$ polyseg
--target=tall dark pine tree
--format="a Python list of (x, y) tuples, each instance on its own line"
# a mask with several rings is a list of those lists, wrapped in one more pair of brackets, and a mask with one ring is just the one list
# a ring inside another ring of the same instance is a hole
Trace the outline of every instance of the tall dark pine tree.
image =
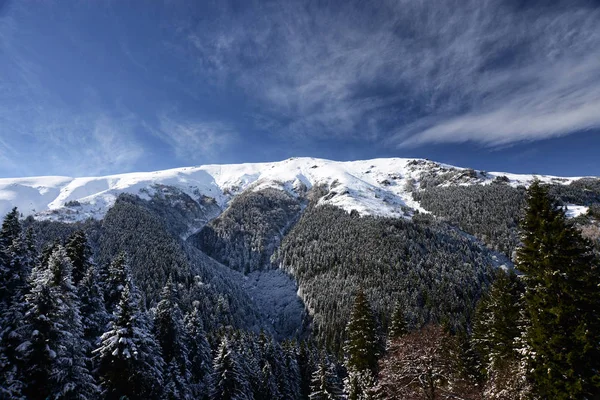
[(104, 289), (104, 294), (106, 309), (109, 313), (113, 313), (122, 297), (122, 292), (130, 276), (130, 271), (126, 254), (122, 252), (117, 255), (117, 257), (110, 263)]
[(532, 355), (529, 359), (534, 390), (541, 398), (564, 399), (600, 398), (600, 289), (600, 270), (598, 260), (594, 257), (590, 243), (582, 237), (579, 230), (567, 221), (564, 211), (549, 199), (547, 188), (534, 181), (528, 192), (527, 212), (522, 224), (522, 246), (517, 253), (516, 267), (523, 272), (526, 289), (524, 297), (529, 323), (527, 327), (526, 339)]
[(192, 397), (189, 385), (190, 378), (188, 352), (184, 338), (183, 317), (177, 303), (177, 297), (176, 288), (170, 278), (161, 293), (161, 300), (157, 305), (154, 317), (154, 332), (158, 343), (161, 348), (163, 357), (165, 362), (169, 367), (168, 372), (165, 376), (165, 385), (171, 389), (171, 395), (176, 396), (181, 399), (188, 399)]
[(243, 370), (240, 364), (235, 351), (232, 347), (228, 338), (225, 336), (222, 340), (213, 364), (213, 374), (211, 378), (211, 383), (210, 400), (248, 400), (252, 398), (252, 394), (250, 386), (244, 375), (243, 377)]
[(404, 312), (404, 307), (400, 301), (398, 301), (395, 307), (392, 317), (391, 324), (389, 330), (389, 338), (392, 339), (398, 338), (408, 333), (407, 325)]
[(65, 246), (67, 254), (73, 267), (73, 284), (78, 287), (81, 280), (82, 280), (89, 268), (93, 265), (92, 260), (92, 252), (87, 239), (86, 235), (83, 231), (78, 230), (69, 237)]
[(488, 375), (503, 369), (514, 362), (519, 358), (517, 340), (520, 336), (520, 329), (519, 322), (522, 304), (521, 300), (523, 289), (520, 279), (513, 270), (507, 272), (500, 270), (497, 275), (488, 293), (479, 301), (474, 318), (472, 339), (475, 348), (482, 360), (482, 373)]
[(318, 365), (317, 370), (313, 372), (311, 383), (311, 392), (309, 396), (309, 400), (336, 400), (344, 398), (337, 375), (332, 364), (328, 361), (326, 357), (323, 357)]
[(28, 287), (28, 278), (35, 255), (33, 249), (29, 244), (29, 238), (22, 234), (17, 210), (13, 209), (5, 218), (0, 233), (0, 381), (4, 382), (0, 387), (0, 398), (4, 397), (16, 398), (20, 396), (21, 383), (19, 379), (18, 362), (16, 348), (22, 341), (21, 333), (19, 327), (22, 322), (25, 305), (25, 297)]
[(209, 379), (212, 372), (212, 358), (211, 349), (204, 330), (198, 302), (194, 302), (192, 311), (185, 316), (184, 321), (185, 337), (187, 344), (190, 373), (191, 375), (190, 382), (193, 395), (198, 399), (204, 399), (208, 398)]
[(141, 310), (139, 305), (140, 301), (138, 292), (128, 276), (126, 281), (109, 330), (104, 333), (101, 337), (100, 347), (93, 352), (96, 354), (98, 367), (97, 372), (100, 378), (101, 387), (105, 398), (109, 400), (126, 398), (130, 400), (139, 399), (162, 399), (162, 393), (164, 362), (162, 358), (161, 351), (152, 334), (147, 323), (147, 318)]
[(356, 297), (351, 315), (347, 327), (347, 338), (345, 347), (346, 357), (346, 367), (348, 371), (348, 377), (346, 380), (345, 388), (350, 400), (355, 400), (364, 397), (374, 384), (377, 373), (379, 348), (379, 344), (375, 320), (369, 303), (363, 291), (361, 289)]
[(79, 283), (78, 292), (81, 304), (80, 310), (82, 315), (83, 331), (85, 340), (90, 344), (91, 348), (95, 348), (99, 341), (99, 337), (106, 329), (110, 317), (105, 308), (103, 292), (96, 265), (91, 265)]
[(92, 399), (98, 396), (96, 384), (88, 369), (89, 362), (85, 354), (85, 347), (78, 298), (71, 280), (71, 265), (63, 246), (57, 246), (48, 259), (48, 264), (37, 267), (32, 271), (30, 292), (26, 297), (26, 311), (22, 327), (23, 342), (17, 349), (20, 353), (20, 361), (23, 371), (24, 394), (29, 398)]

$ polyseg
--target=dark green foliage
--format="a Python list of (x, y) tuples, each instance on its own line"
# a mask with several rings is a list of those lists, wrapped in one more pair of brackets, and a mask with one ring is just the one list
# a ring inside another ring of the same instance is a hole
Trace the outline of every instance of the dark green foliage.
[(177, 285), (183, 312), (188, 311), (193, 301), (201, 301), (203, 317), (207, 329), (215, 329), (221, 326), (252, 327), (257, 329), (261, 322), (258, 317), (252, 301), (238, 284), (238, 276), (192, 246), (181, 242), (181, 238), (173, 236), (168, 226), (178, 222), (162, 219), (156, 215), (149, 202), (130, 195), (121, 195), (105, 217), (98, 247), (97, 259), (101, 265), (109, 264), (123, 251), (127, 252), (133, 278), (139, 283), (147, 306), (153, 306), (159, 301), (161, 290), (170, 275)]
[(311, 393), (309, 397), (310, 400), (336, 400), (344, 398), (342, 393), (340, 381), (335, 371), (334, 366), (326, 357), (323, 357), (319, 363), (317, 370), (313, 373), (311, 383)]
[(418, 201), (422, 207), (481, 240), (495, 250), (510, 256), (519, 244), (518, 225), (525, 200), (525, 187), (514, 188), (509, 185), (487, 185), (436, 187), (421, 191), (413, 192), (413, 198)]
[(176, 288), (172, 281), (169, 279), (161, 294), (161, 300), (158, 304), (154, 313), (154, 335), (162, 351), (163, 358), (168, 367), (165, 379), (165, 385), (170, 388), (170, 396), (182, 399), (188, 399), (192, 398), (190, 383), (191, 377), (188, 356), (189, 351), (186, 347), (187, 343), (183, 326), (183, 316), (179, 308)]
[(101, 337), (100, 346), (94, 351), (98, 368), (97, 373), (99, 377), (104, 398), (108, 400), (126, 398), (131, 400), (138, 399), (162, 399), (162, 392), (164, 363), (160, 348), (152, 335), (147, 318), (140, 309), (140, 299), (136, 289), (128, 276), (121, 294), (120, 301), (115, 311), (110, 327)]
[(77, 286), (87, 271), (92, 265), (91, 259), (92, 255), (92, 252), (87, 239), (85, 232), (78, 230), (69, 237), (65, 246), (67, 255), (71, 261), (73, 272), (72, 274), (73, 278), (73, 284)]
[(356, 400), (364, 397), (365, 393), (372, 387), (366, 386), (375, 382), (366, 382), (365, 379), (359, 379), (367, 376), (376, 377), (377, 373), (379, 350), (378, 333), (376, 329), (376, 323), (369, 303), (363, 291), (359, 290), (355, 299), (354, 304), (346, 330), (346, 334), (347, 338), (344, 350), (346, 354), (346, 365), (350, 378), (346, 387), (346, 391), (350, 400)]
[(523, 272), (526, 290), (524, 298), (528, 320), (526, 335), (529, 352), (530, 376), (536, 393), (542, 398), (563, 399), (595, 398), (600, 396), (600, 293), (600, 272), (598, 260), (594, 258), (589, 242), (583, 239), (579, 231), (567, 222), (563, 211), (550, 199), (547, 188), (536, 182), (529, 188), (527, 212), (522, 224), (523, 236), (523, 247), (518, 250), (516, 267)]
[(392, 317), (388, 335), (391, 339), (400, 337), (407, 333), (408, 333), (405, 314), (404, 313), (404, 307), (401, 302), (397, 301)]
[(23, 393), (27, 398), (40, 399), (51, 397), (71, 399), (92, 399), (98, 395), (95, 382), (88, 369), (89, 361), (85, 354), (86, 344), (83, 338), (83, 329), (79, 308), (79, 300), (71, 279), (72, 266), (64, 248), (58, 245), (48, 259), (48, 264), (37, 265), (30, 277), (31, 287), (30, 293), (26, 297), (26, 311), (20, 331), (23, 341), (17, 348), (23, 386)]
[(212, 384), (210, 394), (210, 400), (244, 400), (252, 398), (251, 391), (247, 378), (243, 373), (243, 369), (238, 358), (237, 351), (231, 346), (226, 336), (221, 341), (213, 366)]
[(189, 360), (190, 384), (193, 395), (198, 399), (204, 399), (208, 398), (209, 381), (212, 370), (212, 358), (211, 349), (207, 339), (199, 309), (199, 302), (194, 302), (191, 312), (185, 316), (184, 323), (186, 346), (188, 350), (187, 356)]
[(329, 206), (319, 206), (306, 210), (301, 219), (284, 239), (273, 260), (296, 278), (304, 301), (313, 312), (316, 335), (319, 341), (336, 350), (344, 340), (344, 333), (353, 299), (351, 295), (361, 286), (372, 301), (371, 305), (376, 315), (391, 315), (393, 306), (399, 298), (405, 305), (405, 314), (409, 326), (420, 326), (426, 321), (447, 319), (453, 326), (466, 325), (470, 319), (476, 300), (486, 286), (493, 267), (493, 262), (487, 250), (455, 230), (433, 221), (415, 223), (410, 221), (369, 217), (356, 218), (337, 208)]
[(122, 195), (120, 199), (107, 214), (103, 222), (103, 233), (99, 241), (100, 253), (99, 262), (104, 263), (114, 259), (121, 251), (126, 251), (129, 257), (132, 275), (140, 289), (146, 296), (147, 305), (156, 304), (160, 296), (160, 292), (170, 275), (177, 282), (184, 282), (189, 286), (193, 275), (190, 266), (180, 245), (167, 231), (163, 222), (143, 206), (141, 200)]
[(548, 193), (552, 199), (554, 198), (562, 205), (566, 204), (589, 205), (600, 203), (600, 179), (594, 178), (583, 178), (573, 182), (568, 185), (563, 185), (557, 184), (548, 186)]
[(520, 357), (517, 353), (518, 341), (521, 333), (519, 323), (522, 304), (521, 298), (524, 290), (519, 277), (511, 270), (507, 272), (499, 270), (493, 284), (488, 292), (479, 302), (474, 319), (472, 340), (475, 348), (482, 360), (482, 371), (485, 375), (494, 370), (501, 370), (507, 365), (513, 364)]
[(16, 348), (23, 340), (23, 333), (20, 329), (26, 309), (25, 295), (29, 289), (28, 281), (30, 272), (36, 256), (32, 245), (33, 239), (29, 230), (24, 235), (17, 217), (19, 212), (15, 209), (6, 216), (0, 236), (0, 381), (4, 381), (4, 385), (0, 385), (0, 396), (19, 397), (22, 384), (19, 380), (19, 362)]
[(300, 202), (285, 192), (274, 189), (266, 189), (255, 192), (250, 191), (235, 198), (225, 212), (212, 221), (197, 234), (190, 238), (191, 242), (207, 254), (233, 269), (246, 273), (269, 266), (269, 258), (281, 240), (286, 231), (297, 219), (301, 210)]

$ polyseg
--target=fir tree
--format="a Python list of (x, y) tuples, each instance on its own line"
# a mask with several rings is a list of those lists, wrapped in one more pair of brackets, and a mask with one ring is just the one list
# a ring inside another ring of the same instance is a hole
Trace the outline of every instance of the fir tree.
[(92, 252), (85, 234), (82, 230), (78, 230), (69, 237), (65, 246), (67, 254), (73, 266), (73, 285), (78, 286), (90, 267), (93, 265), (91, 258), (92, 256)]
[(518, 358), (516, 341), (520, 335), (519, 322), (523, 289), (519, 278), (513, 270), (506, 272), (500, 270), (490, 290), (480, 301), (477, 307), (474, 322), (472, 340), (476, 350), (482, 359), (482, 373), (486, 374), (503, 369), (506, 364), (511, 363)]
[(176, 300), (176, 293), (175, 286), (170, 278), (161, 293), (161, 300), (157, 305), (154, 317), (154, 330), (157, 341), (162, 351), (163, 358), (170, 369), (165, 378), (165, 386), (176, 388), (179, 398), (184, 399), (192, 398), (189, 390), (188, 383), (190, 379), (189, 366), (189, 362), (187, 357), (188, 351), (185, 346), (183, 326), (183, 319)]
[[(89, 361), (85, 354), (85, 347), (78, 298), (71, 280), (71, 265), (63, 246), (57, 246), (49, 257), (47, 266), (41, 265), (32, 272), (30, 293), (26, 297), (27, 310), (21, 330), (24, 341), (17, 349), (21, 354), (20, 358), (23, 370), (24, 394), (29, 398), (43, 398), (50, 397), (60, 399), (89, 399), (97, 397), (97, 386), (88, 369)], [(38, 389), (43, 385), (43, 390)]]
[(309, 400), (336, 400), (344, 398), (342, 392), (338, 378), (333, 366), (324, 356), (320, 362), (316, 371), (313, 373), (311, 381), (311, 392), (309, 396)]
[(408, 333), (403, 304), (399, 300), (395, 306), (389, 330), (389, 338), (394, 339), (402, 336)]
[(194, 302), (192, 306), (192, 311), (186, 315), (184, 321), (185, 337), (187, 344), (191, 387), (193, 393), (196, 398), (201, 399), (208, 398), (208, 389), (210, 385), (209, 379), (212, 372), (212, 358), (211, 349), (204, 330), (198, 302)]
[(160, 348), (151, 333), (145, 317), (139, 307), (139, 294), (128, 277), (121, 294), (121, 299), (114, 313), (114, 318), (109, 330), (102, 335), (100, 346), (94, 352), (97, 358), (98, 368), (97, 372), (99, 376), (105, 399), (115, 399), (127, 398), (131, 400), (138, 399), (160, 399), (162, 395), (163, 373), (163, 361)]
[(105, 285), (104, 293), (106, 306), (106, 310), (110, 313), (113, 313), (122, 296), (122, 292), (126, 283), (130, 276), (130, 270), (127, 261), (127, 257), (125, 253), (121, 252), (117, 256), (110, 264), (108, 268), (108, 274)]
[(83, 327), (83, 335), (85, 340), (90, 344), (91, 348), (95, 348), (98, 343), (100, 335), (106, 330), (110, 317), (105, 308), (103, 293), (96, 265), (92, 265), (88, 269), (84, 276), (81, 280), (79, 285), (78, 292), (81, 304), (81, 311)]
[(530, 375), (536, 394), (543, 398), (561, 399), (594, 398), (600, 396), (600, 290), (600, 271), (597, 259), (593, 255), (590, 243), (582, 237), (577, 228), (567, 222), (564, 211), (549, 199), (547, 188), (535, 181), (529, 189), (526, 215), (522, 223), (522, 246), (517, 253), (516, 268), (523, 272), (526, 289), (524, 297), (529, 324), (526, 331), (526, 339), (530, 352), (529, 357)]
[(210, 395), (210, 400), (248, 400), (252, 398), (250, 387), (243, 373), (236, 353), (230, 344), (228, 338), (224, 336), (219, 347), (216, 357), (213, 364), (213, 374), (211, 380), (212, 385)]
[[(372, 311), (363, 291), (361, 289), (357, 294), (352, 312), (347, 327), (347, 339), (345, 348), (346, 354), (346, 367), (348, 371), (350, 379), (346, 380), (345, 389), (349, 396), (350, 400), (360, 399), (369, 389), (366, 384), (370, 382), (374, 382), (374, 378), (377, 374), (378, 350), (379, 345), (375, 321)], [(366, 379), (364, 375), (370, 375), (373, 379)]]
[(7, 215), (0, 234), (0, 379), (4, 382), (0, 387), (0, 395), (12, 398), (19, 398), (21, 385), (18, 368), (18, 358), (15, 349), (23, 340), (19, 327), (22, 322), (25, 309), (25, 297), (28, 287), (28, 277), (36, 255), (30, 243), (32, 239), (30, 230), (25, 236), (21, 232), (16, 209)]

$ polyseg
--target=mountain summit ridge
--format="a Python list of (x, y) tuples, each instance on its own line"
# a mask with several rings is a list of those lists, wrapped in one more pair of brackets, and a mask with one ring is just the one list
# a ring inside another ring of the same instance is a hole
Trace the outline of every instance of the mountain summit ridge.
[(426, 185), (456, 185), (488, 184), (494, 181), (515, 186), (522, 185), (527, 186), (536, 178), (549, 183), (568, 184), (581, 177), (562, 177), (541, 175), (478, 171), (418, 158), (385, 158), (351, 161), (336, 161), (306, 157), (296, 157), (277, 162), (230, 164), (213, 164), (146, 172), (137, 172), (95, 177), (82, 177), (48, 176), (21, 178), (0, 178), (0, 214), (4, 215), (15, 205), (25, 215), (33, 215), (39, 219), (74, 221), (90, 218), (100, 219), (114, 203), (120, 193), (129, 193), (148, 199), (162, 186), (173, 186), (196, 200), (205, 197), (213, 198), (221, 208), (225, 208), (233, 197), (247, 190), (260, 190), (266, 188), (278, 188), (296, 196), (316, 185), (325, 186), (330, 192), (319, 203), (335, 205), (347, 211), (355, 210), (362, 215), (373, 215), (393, 217), (409, 217), (416, 210), (425, 212), (412, 197), (411, 192)]

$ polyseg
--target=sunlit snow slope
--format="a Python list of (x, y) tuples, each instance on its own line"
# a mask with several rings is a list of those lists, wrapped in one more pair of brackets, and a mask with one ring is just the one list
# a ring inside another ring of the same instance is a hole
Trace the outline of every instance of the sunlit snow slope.
[[(40, 219), (55, 219), (74, 221), (89, 218), (101, 218), (113, 204), (120, 193), (132, 193), (146, 198), (163, 185), (176, 187), (197, 200), (203, 196), (214, 198), (221, 207), (226, 207), (231, 198), (246, 190), (259, 190), (266, 187), (275, 187), (296, 195), (316, 185), (323, 185), (331, 192), (322, 198), (320, 202), (338, 206), (348, 211), (355, 210), (362, 214), (398, 217), (411, 215), (413, 210), (425, 211), (411, 198), (411, 187), (418, 188), (424, 176), (449, 176), (444, 185), (488, 184), (499, 176), (507, 176), (510, 185), (527, 185), (534, 179), (534, 175), (520, 175), (494, 172), (484, 173), (451, 166), (426, 160), (397, 158), (342, 162), (311, 158), (293, 158), (281, 162), (225, 165), (211, 165), (181, 168), (152, 172), (132, 173), (100, 177), (73, 178), (48, 176), (42, 177), (0, 179), (0, 215), (5, 215), (14, 205), (25, 215), (32, 215)], [(541, 181), (567, 184), (578, 178), (564, 178), (536, 175)]]

